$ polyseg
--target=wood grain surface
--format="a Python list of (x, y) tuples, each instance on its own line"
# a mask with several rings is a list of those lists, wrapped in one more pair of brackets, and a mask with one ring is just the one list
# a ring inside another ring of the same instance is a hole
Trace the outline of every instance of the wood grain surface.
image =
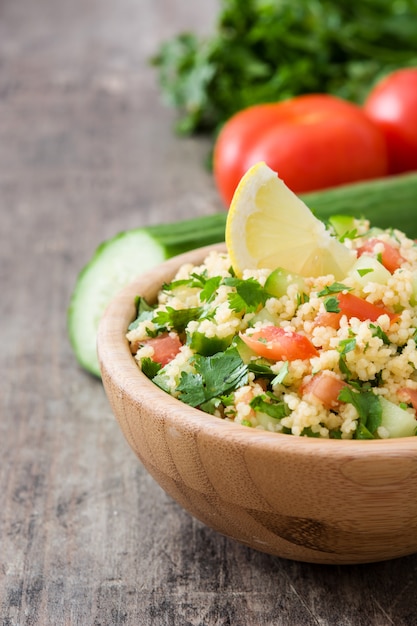
[(85, 374), (76, 364), (66, 336), (66, 309), (76, 276), (99, 242), (125, 228), (211, 213), (221, 208), (210, 174), (203, 167), (208, 145), (201, 139), (180, 139), (172, 133), (174, 114), (162, 105), (154, 71), (147, 62), (161, 41), (186, 28), (209, 32), (219, 5), (213, 0), (70, 0), (0, 0), (0, 345), (0, 624), (4, 626), (54, 625), (210, 626), (215, 625), (397, 626), (417, 624), (417, 555), (374, 565), (336, 567), (300, 564), (252, 551), (210, 530), (193, 519), (166, 495), (138, 462), (125, 441), (111, 411), (100, 382)]

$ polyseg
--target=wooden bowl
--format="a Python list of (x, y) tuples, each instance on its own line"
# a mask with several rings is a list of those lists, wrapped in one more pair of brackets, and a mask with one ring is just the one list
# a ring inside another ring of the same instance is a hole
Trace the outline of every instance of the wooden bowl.
[(98, 335), (98, 352), (104, 386), (114, 413), (129, 444), (145, 467), (164, 490), (190, 513), (213, 529), (252, 548), (285, 558), (308, 562), (336, 564), (370, 562), (395, 558), (417, 552), (417, 438), (362, 441), (323, 440), (264, 432), (224, 421), (186, 405), (163, 392), (141, 373), (131, 354), (125, 335), (128, 325), (135, 317), (134, 297), (140, 294), (152, 302), (163, 282), (168, 282), (183, 262), (201, 263), (210, 248), (204, 248), (172, 259), (135, 280), (112, 301), (101, 322)]

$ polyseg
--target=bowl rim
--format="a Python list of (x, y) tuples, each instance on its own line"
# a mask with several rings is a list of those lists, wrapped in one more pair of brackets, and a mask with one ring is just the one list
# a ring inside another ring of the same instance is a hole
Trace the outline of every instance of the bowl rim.
[(348, 454), (353, 457), (366, 455), (377, 456), (417, 456), (417, 437), (406, 437), (387, 439), (361, 440), (349, 440), (303, 437), (251, 428), (221, 419), (184, 403), (159, 388), (141, 372), (132, 355), (126, 338), (127, 326), (134, 318), (136, 312), (135, 298), (145, 292), (151, 291), (155, 294), (163, 283), (172, 278), (179, 267), (185, 263), (199, 264), (211, 250), (226, 252), (225, 244), (216, 244), (196, 249), (171, 258), (137, 277), (119, 291), (108, 305), (99, 323), (97, 335), (97, 353), (103, 379), (110, 379), (121, 394), (127, 395), (135, 405), (143, 404), (145, 396), (152, 399), (156, 407), (162, 402), (166, 419), (178, 418), (185, 419), (190, 427), (201, 429), (203, 424), (205, 433), (209, 436), (215, 438), (227, 436), (231, 441), (243, 445), (297, 452), (309, 450), (326, 455)]

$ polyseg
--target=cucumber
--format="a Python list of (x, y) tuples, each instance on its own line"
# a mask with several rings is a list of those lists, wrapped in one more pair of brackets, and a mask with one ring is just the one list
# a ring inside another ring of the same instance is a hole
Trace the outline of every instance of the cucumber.
[(266, 291), (273, 296), (279, 298), (286, 294), (290, 284), (296, 284), (300, 293), (307, 290), (306, 289), (305, 281), (303, 277), (295, 273), (290, 272), (283, 268), (277, 268), (271, 272), (267, 278), (264, 286)]
[(302, 199), (318, 218), (324, 221), (328, 221), (330, 217), (339, 214), (349, 215), (359, 218), (365, 217), (370, 221), (372, 226), (383, 228), (395, 228), (405, 232), (408, 237), (417, 239), (417, 172), (409, 173), (345, 185), (302, 195)]
[(342, 238), (348, 233), (355, 229), (354, 222), (355, 218), (351, 215), (341, 214), (343, 215), (337, 214), (339, 215), (332, 215), (328, 220), (330, 225), (332, 226), (337, 237)]
[(415, 436), (417, 429), (417, 422), (414, 416), (397, 405), (381, 397), (380, 400), (382, 412), (381, 421), (381, 426), (387, 430), (390, 438)]
[(363, 254), (355, 262), (348, 274), (348, 276), (352, 277), (356, 284), (356, 286), (362, 289), (371, 282), (382, 284), (386, 284), (392, 275), (376, 258)]
[(101, 244), (96, 250), (92, 258), (79, 274), (70, 300), (67, 317), (67, 325), (70, 342), (78, 362), (85, 370), (100, 378), (100, 372), (96, 349), (96, 338), (99, 321), (107, 305), (116, 293), (136, 276), (148, 270), (172, 256), (203, 246), (224, 241), (225, 213), (221, 213), (163, 225), (145, 227), (122, 232)]
[[(77, 278), (68, 309), (68, 331), (71, 344), (79, 364), (89, 372), (100, 377), (100, 373), (96, 352), (96, 336), (99, 320), (107, 305), (117, 291), (135, 277), (174, 255), (202, 246), (224, 241), (227, 211), (211, 215), (168, 224), (145, 227), (123, 232), (101, 244)], [(319, 218), (327, 222), (332, 215), (338, 214), (368, 218), (373, 226), (384, 228), (394, 227), (405, 232), (410, 238), (417, 238), (417, 172), (343, 186), (317, 192), (301, 195), (302, 199)]]
[(238, 334), (234, 339), (233, 345), (237, 350), (242, 361), (247, 365), (251, 362), (252, 358), (257, 358), (258, 356), (241, 338)]

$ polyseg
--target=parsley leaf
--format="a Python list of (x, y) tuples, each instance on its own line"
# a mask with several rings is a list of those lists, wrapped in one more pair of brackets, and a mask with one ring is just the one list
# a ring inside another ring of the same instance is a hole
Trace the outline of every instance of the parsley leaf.
[(264, 413), (273, 418), (279, 420), (289, 415), (290, 414), (290, 410), (287, 404), (283, 400), (279, 401), (278, 399), (275, 401), (269, 396), (262, 394), (254, 397), (250, 402), (250, 407), (254, 410), (258, 412)]
[(358, 233), (356, 228), (350, 231), (346, 231), (343, 235), (339, 237), (339, 241), (343, 242), (344, 240), (348, 239), (352, 240), (358, 237)]
[(225, 395), (248, 382), (248, 367), (243, 362), (237, 351), (233, 348), (207, 357), (200, 355), (195, 355), (193, 362), (195, 367), (196, 373), (182, 372), (180, 383), (177, 388), (180, 393), (180, 399), (184, 402), (193, 406), (199, 406), (212, 399), (218, 397)]
[(334, 282), (334, 283), (325, 287), (321, 291), (317, 293), (317, 296), (320, 297), (333, 294), (351, 290), (351, 288), (339, 282)]
[(222, 276), (215, 276), (207, 279), (201, 292), (200, 293), (200, 297), (201, 301), (205, 302), (209, 302), (213, 299), (222, 280)]
[(195, 366), (197, 371), (202, 375), (206, 392), (206, 399), (226, 394), (248, 382), (248, 369), (235, 349), (231, 349), (208, 357), (204, 357), (199, 355), (195, 356)]
[(173, 291), (178, 288), (185, 286), (189, 288), (203, 288), (206, 283), (208, 279), (206, 278), (207, 274), (207, 270), (203, 270), (202, 274), (192, 273), (189, 278), (176, 280), (164, 284), (162, 288), (164, 292), (168, 292)]
[(357, 273), (362, 277), (368, 274), (369, 273), (373, 272), (373, 269), (369, 268), (364, 268), (362, 269), (357, 269)]
[(213, 415), (218, 408), (222, 405), (222, 399), (220, 398), (211, 398), (211, 399), (204, 403), (200, 405), (200, 409), (205, 412)]
[(127, 327), (129, 331), (134, 329), (143, 321), (147, 319), (152, 319), (153, 313), (155, 307), (148, 304), (146, 300), (143, 297), (137, 296), (135, 302), (137, 312), (137, 316), (135, 320)]
[(314, 432), (311, 427), (306, 427), (302, 430), (301, 435), (302, 436), (316, 438), (320, 438), (320, 432)]
[(202, 404), (206, 401), (206, 395), (202, 375), (197, 373), (183, 372), (182, 371), (179, 385), (177, 387), (177, 391), (180, 392), (180, 400), (193, 407), (196, 407)]
[(390, 341), (388, 337), (385, 332), (384, 332), (380, 326), (370, 323), (370, 330), (371, 328), (373, 332), (372, 334), (382, 340), (384, 344), (389, 345), (390, 345)]
[(258, 378), (274, 379), (274, 374), (269, 364), (262, 362), (262, 360), (256, 361), (249, 361), (248, 366), (249, 371), (254, 373), (257, 379)]
[(246, 313), (256, 312), (259, 308), (264, 305), (267, 300), (270, 296), (257, 280), (250, 278), (246, 280), (243, 280), (235, 278), (229, 278), (224, 281), (226, 285), (229, 285), (235, 287), (237, 293), (230, 293), (228, 296), (229, 305), (231, 309), (239, 313), (241, 312)]
[(177, 109), (179, 116), (177, 131), (183, 133), (214, 132), (235, 112), (253, 104), (287, 98), (304, 93), (326, 92), (361, 103), (376, 76), (380, 76), (398, 67), (417, 65), (414, 0), (391, 2), (384, 0), (363, 0), (352, 7), (352, 3), (332, 0), (312, 0), (297, 3), (296, 11), (293, 0), (221, 0), (215, 28), (210, 35), (205, 37), (193, 32), (184, 32), (162, 43), (151, 60), (158, 71), (158, 79), (165, 101)]
[(188, 323), (192, 320), (199, 319), (204, 310), (200, 307), (195, 307), (175, 310), (173, 307), (167, 306), (165, 311), (158, 311), (152, 319), (153, 323), (157, 326), (159, 330), (166, 329), (166, 330), (175, 329), (178, 333), (183, 332)]
[(148, 378), (153, 379), (158, 373), (162, 367), (160, 363), (154, 361), (148, 357), (144, 357), (141, 361), (141, 370)]
[(324, 305), (325, 309), (327, 312), (338, 313), (340, 312), (339, 303), (338, 299), (335, 297), (329, 297), (324, 301)]
[(352, 373), (348, 367), (346, 362), (346, 358), (344, 354), (342, 354), (339, 359), (339, 366), (341, 373), (345, 376), (346, 380), (350, 381), (352, 377)]
[(168, 376), (165, 374), (163, 368), (158, 372), (158, 374), (152, 378), (152, 382), (165, 392), (170, 393), (170, 389)]
[(356, 337), (351, 337), (353, 338), (349, 338), (339, 341), (339, 347), (338, 349), (341, 355), (345, 355), (349, 352), (355, 350), (356, 346)]
[(345, 387), (340, 392), (338, 398), (340, 401), (352, 404), (356, 408), (359, 417), (357, 430), (355, 434), (357, 439), (374, 438), (374, 434), (381, 423), (382, 411), (379, 399), (371, 390), (367, 390), (357, 391), (349, 387)]
[(162, 287), (162, 291), (165, 292), (169, 292), (173, 291), (178, 288), (184, 286), (190, 287), (194, 286), (193, 283), (192, 279), (181, 279), (173, 281), (169, 283), (165, 283)]
[(272, 387), (273, 386), (279, 384), (284, 384), (285, 379), (288, 374), (289, 370), (289, 363), (287, 360), (281, 367), (278, 373), (273, 379), (271, 382)]

